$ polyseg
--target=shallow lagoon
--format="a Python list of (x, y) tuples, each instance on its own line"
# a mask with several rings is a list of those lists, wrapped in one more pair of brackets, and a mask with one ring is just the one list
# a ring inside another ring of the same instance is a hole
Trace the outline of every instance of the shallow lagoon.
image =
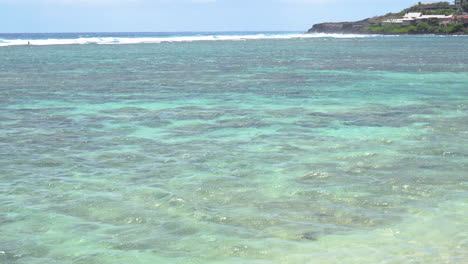
[(468, 257), (468, 213), (467, 177), (468, 165), (468, 37), (417, 37), (320, 38), (234, 41), (206, 41), (127, 45), (16, 46), (0, 48), (0, 262), (5, 263), (370, 263), (464, 263)]

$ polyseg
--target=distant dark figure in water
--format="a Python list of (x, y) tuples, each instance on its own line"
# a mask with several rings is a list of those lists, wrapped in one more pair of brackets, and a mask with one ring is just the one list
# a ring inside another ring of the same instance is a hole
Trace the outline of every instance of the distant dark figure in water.
[(28, 41), (28, 45), (30, 45), (30, 41)]

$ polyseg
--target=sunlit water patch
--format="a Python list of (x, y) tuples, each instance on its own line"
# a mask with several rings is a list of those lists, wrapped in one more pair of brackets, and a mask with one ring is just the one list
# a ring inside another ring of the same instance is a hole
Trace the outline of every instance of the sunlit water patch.
[(450, 37), (326, 38), (267, 39), (251, 41), (187, 42), (129, 45), (111, 45), (21, 46), (0, 48), (0, 229), (0, 263), (396, 263), (464, 263), (468, 257), (467, 217), (468, 125), (468, 62), (467, 39)]

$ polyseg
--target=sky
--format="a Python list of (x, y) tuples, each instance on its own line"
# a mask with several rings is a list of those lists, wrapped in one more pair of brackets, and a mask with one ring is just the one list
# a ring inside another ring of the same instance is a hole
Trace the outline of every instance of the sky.
[(314, 23), (340, 21), (351, 21), (398, 11), (417, 3), (418, 0), (243, 0), (0, 0), (0, 33), (66, 32), (200, 32), (223, 31), (307, 31)]

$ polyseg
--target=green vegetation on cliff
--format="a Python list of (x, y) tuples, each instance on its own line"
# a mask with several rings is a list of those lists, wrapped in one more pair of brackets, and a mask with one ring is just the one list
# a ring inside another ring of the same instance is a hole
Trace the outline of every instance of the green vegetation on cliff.
[(455, 15), (459, 13), (460, 12), (456, 10), (451, 8), (449, 3), (447, 2), (438, 2), (440, 3), (433, 4), (435, 8), (431, 9), (424, 8), (424, 5), (420, 4), (415, 5), (411, 7), (405, 9), (397, 13), (389, 13), (381, 17), (381, 21), (382, 20), (393, 18), (398, 18), (403, 16), (407, 13), (414, 12), (419, 12), (423, 14), (424, 15)]
[(463, 34), (468, 34), (468, 29), (466, 29), (462, 23), (457, 23), (446, 26), (436, 26), (423, 22), (416, 25), (408, 26), (391, 25), (393, 26), (369, 26), (365, 28), (371, 32), (375, 33), (394, 34), (454, 34), (458, 33)]
[[(389, 19), (395, 19), (400, 18), (407, 13), (413, 12), (418, 12), (424, 15), (460, 15), (462, 12), (452, 8), (448, 2), (441, 2), (433, 4), (429, 10), (425, 5), (417, 4), (398, 13), (389, 13), (381, 17), (379, 17), (378, 22), (364, 28), (367, 30), (374, 33), (395, 34), (464, 34), (468, 34), (468, 28), (462, 23), (454, 23), (442, 26), (435, 20), (434, 21), (422, 22), (410, 26), (394, 25), (383, 26), (382, 21)], [(465, 3), (461, 8), (468, 11), (468, 3)]]

